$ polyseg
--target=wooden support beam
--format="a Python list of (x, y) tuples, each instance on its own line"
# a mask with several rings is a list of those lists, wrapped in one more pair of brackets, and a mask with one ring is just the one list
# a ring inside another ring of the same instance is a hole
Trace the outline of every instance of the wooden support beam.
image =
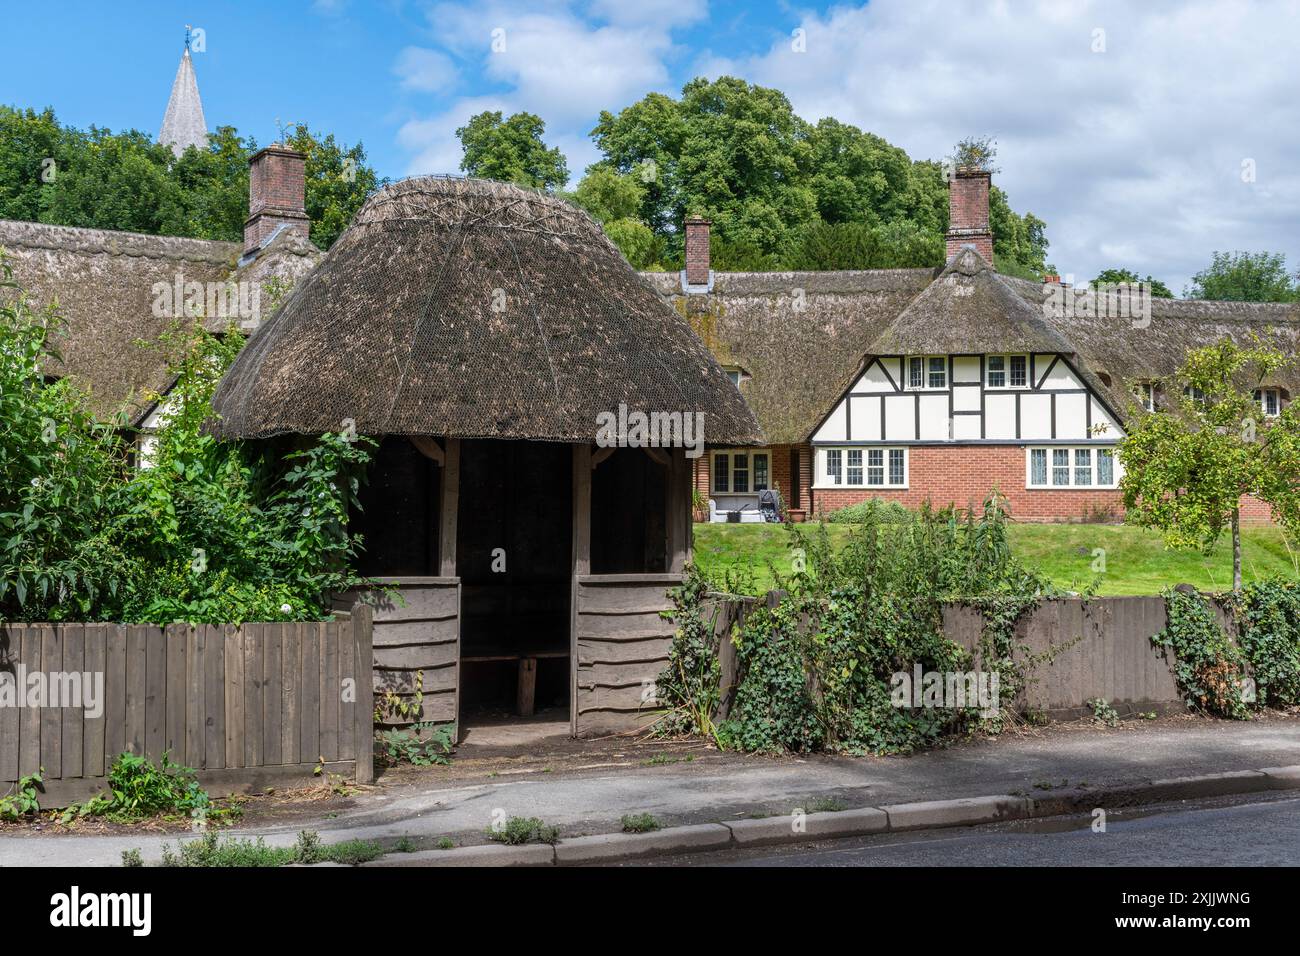
[(665, 509), (666, 541), (666, 553), (665, 568), (668, 572), (681, 573), (689, 559), (691, 530), (690, 519), (690, 492), (691, 470), (683, 449), (673, 449), (666, 479)]
[(647, 446), (643, 449), (650, 458), (661, 466), (670, 467), (670, 453), (662, 449)]
[(417, 450), (441, 466), (445, 464), (445, 456), (443, 450), (434, 438), (427, 436), (408, 436), (411, 442)]
[(591, 574), (591, 505), (593, 460), (592, 445), (574, 444), (573, 449), (572, 492), (572, 552), (573, 578), (571, 586), (570, 617), (570, 672), (571, 736), (577, 736), (578, 676), (577, 616), (578, 577)]
[(460, 475), (460, 439), (448, 437), (446, 441), (443, 466), (440, 537), (440, 575), (444, 577), (457, 577), (457, 529)]
[(614, 453), (617, 449), (614, 447), (606, 447), (604, 448), (599, 448), (592, 453), (591, 458), (591, 466), (593, 470)]

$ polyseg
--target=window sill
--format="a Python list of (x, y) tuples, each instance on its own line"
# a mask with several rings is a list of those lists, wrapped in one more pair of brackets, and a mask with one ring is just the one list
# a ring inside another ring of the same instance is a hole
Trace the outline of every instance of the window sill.
[(814, 484), (811, 490), (816, 491), (826, 490), (831, 491), (841, 490), (864, 491), (890, 491), (909, 490), (909, 485), (874, 485), (824, 484)]
[(1026, 491), (1119, 491), (1119, 485), (1063, 485), (1026, 485)]

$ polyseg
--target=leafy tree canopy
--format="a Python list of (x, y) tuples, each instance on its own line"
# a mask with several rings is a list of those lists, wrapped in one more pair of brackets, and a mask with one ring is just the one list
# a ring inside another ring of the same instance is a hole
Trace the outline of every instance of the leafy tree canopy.
[(1193, 276), (1191, 288), (1184, 293), (1188, 298), (1227, 301), (1266, 302), (1288, 302), (1300, 299), (1300, 286), (1287, 271), (1284, 254), (1268, 252), (1216, 252), (1210, 266)]
[(566, 160), (559, 148), (547, 148), (543, 140), (545, 122), (534, 114), (521, 112), (504, 119), (501, 111), (486, 111), (471, 118), (467, 125), (456, 130), (464, 152), (460, 168), (472, 176), (514, 183), (525, 187), (557, 190), (567, 184), (569, 177)]
[[(241, 242), (248, 204), (248, 160), (258, 147), (254, 139), (242, 137), (234, 127), (222, 126), (210, 135), (207, 149), (189, 148), (179, 157), (138, 129), (118, 133), (96, 127), (85, 130), (62, 126), (50, 108), (40, 112), (0, 106), (0, 217), (62, 225)], [(380, 179), (366, 163), (362, 145), (340, 146), (332, 134), (322, 135), (299, 123), (285, 131), (286, 144), (306, 153), (306, 203), (315, 244), (328, 249)]]
[(1119, 268), (1108, 268), (1100, 272), (1092, 281), (1091, 285), (1095, 287), (1103, 285), (1113, 286), (1123, 284), (1135, 285), (1141, 283), (1149, 286), (1152, 297), (1167, 298), (1175, 298), (1173, 293), (1166, 284), (1148, 274), (1144, 279), (1140, 279), (1135, 271)]

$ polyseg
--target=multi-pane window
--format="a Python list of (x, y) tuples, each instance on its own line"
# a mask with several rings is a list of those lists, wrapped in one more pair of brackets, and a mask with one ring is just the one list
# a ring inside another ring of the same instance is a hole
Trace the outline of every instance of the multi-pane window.
[(842, 483), (842, 452), (838, 449), (830, 449), (825, 452), (826, 470), (826, 475), (828, 483), (838, 485)]
[(1196, 386), (1185, 386), (1183, 390), (1184, 396), (1190, 399), (1194, 402), (1202, 404), (1206, 403), (1206, 396), (1204, 391), (1200, 388)]
[(986, 384), (988, 388), (1024, 388), (1028, 386), (1027, 355), (988, 355), (986, 361)]
[(742, 452), (716, 452), (713, 456), (713, 493), (733, 493), (744, 494), (769, 489), (770, 469), (769, 455), (765, 452), (754, 453)]
[(1279, 415), (1281, 406), (1279, 389), (1270, 388), (1255, 390), (1254, 399), (1260, 406), (1263, 413), (1266, 417), (1275, 417)]
[(817, 483), (822, 486), (872, 487), (881, 488), (907, 488), (907, 453), (905, 448), (818, 448), (818, 472)]
[(922, 357), (909, 357), (907, 361), (907, 387), (914, 390), (925, 389), (943, 389), (947, 387), (947, 373), (948, 361), (945, 356), (924, 356)]
[(889, 461), (889, 485), (905, 485), (905, 455), (903, 449), (888, 449)]
[(1028, 468), (1027, 481), (1029, 487), (1086, 488), (1090, 487), (1109, 488), (1116, 487), (1118, 478), (1114, 449), (1105, 447), (1053, 447), (1049, 448), (1032, 448), (1028, 450)]
[(861, 485), (863, 482), (863, 453), (861, 449), (850, 449), (847, 453), (847, 470), (846, 483), (849, 485)]
[(1151, 382), (1140, 382), (1133, 385), (1133, 393), (1138, 400), (1142, 408), (1149, 412), (1155, 412), (1154, 386)]
[(1030, 454), (1030, 486), (1047, 485), (1047, 449), (1031, 449)]

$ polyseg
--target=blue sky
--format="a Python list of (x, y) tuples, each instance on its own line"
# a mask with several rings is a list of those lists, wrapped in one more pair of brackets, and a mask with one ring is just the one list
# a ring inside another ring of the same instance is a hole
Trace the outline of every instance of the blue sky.
[[(746, 3), (722, 0), (489, 0), (481, 3), (345, 0), (109, 4), (98, 2), (5, 5), (7, 48), (0, 74), (0, 103), (53, 107), (65, 123), (157, 131), (188, 22), (205, 30), (206, 50), (194, 58), (208, 125), (230, 124), (266, 143), (277, 137), (277, 121), (305, 121), (350, 143), (361, 140), (382, 176), (455, 171), (460, 156), (453, 130), (480, 109), (530, 110), (548, 122), (547, 140), (565, 150), (574, 180), (597, 155), (587, 135), (601, 108), (617, 109), (653, 90), (674, 93), (692, 76), (728, 73), (784, 90), (806, 120), (831, 115), (883, 136), (916, 157), (941, 157), (963, 135), (988, 134), (998, 138), (998, 177), (1016, 209), (1033, 211), (1049, 223), (1050, 258), (1061, 271), (1085, 280), (1107, 265), (1123, 265), (1165, 279), (1177, 292), (1217, 248), (1285, 251), (1293, 269), (1300, 265), (1300, 130), (1295, 107), (1295, 50), (1300, 44), (1300, 1), (1154, 0), (887, 0), (834, 4)], [(505, 39), (505, 50), (492, 51), (494, 29)]]

